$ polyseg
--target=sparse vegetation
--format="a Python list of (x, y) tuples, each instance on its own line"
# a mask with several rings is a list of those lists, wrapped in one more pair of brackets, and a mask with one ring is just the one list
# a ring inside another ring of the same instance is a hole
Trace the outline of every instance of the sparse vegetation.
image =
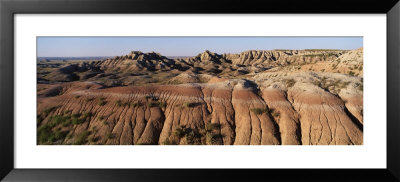
[(362, 83), (357, 87), (359, 91), (363, 91), (363, 83)]
[(287, 79), (289, 80), (285, 80), (286, 87), (291, 88), (289, 87), (295, 86), (293, 85), (297, 82), (293, 79)]
[[(314, 110), (334, 110), (340, 115), (354, 116), (361, 122), (358, 112), (341, 108), (346, 99), (358, 110), (362, 110), (362, 106), (358, 103), (362, 96), (363, 87), (362, 80), (362, 58), (355, 58), (353, 52), (347, 56), (347, 51), (331, 52), (315, 49), (304, 51), (296, 50), (285, 52), (258, 51), (254, 50), (238, 54), (221, 54), (213, 53), (201, 54), (197, 57), (166, 57), (151, 53), (133, 52), (126, 56), (117, 57), (118, 61), (107, 57), (102, 61), (48, 64), (38, 63), (38, 79), (39, 90), (49, 89), (37, 95), (37, 144), (75, 144), (73, 145), (128, 143), (141, 145), (154, 144), (170, 145), (181, 144), (237, 144), (248, 143), (247, 139), (243, 139), (242, 133), (252, 136), (251, 142), (282, 144), (293, 141), (285, 138), (284, 134), (294, 135), (297, 144), (301, 144), (302, 129), (298, 120), (316, 120), (321, 119), (329, 121), (320, 124), (324, 130), (312, 129), (303, 134), (312, 139), (312, 144), (319, 144), (331, 140), (329, 129), (330, 120), (335, 120), (336, 115), (322, 115), (314, 114)], [(362, 133), (362, 125), (350, 128), (346, 126), (339, 128), (336, 138), (339, 143), (356, 144), (363, 141), (357, 133)], [(281, 124), (283, 118), (296, 119), (296, 124), (288, 128)], [(254, 120), (251, 127), (241, 127), (238, 121)], [(263, 119), (270, 119), (273, 125), (265, 128)], [(247, 107), (249, 113), (241, 113), (241, 107)], [(69, 70), (67, 75), (60, 68)], [(358, 56), (362, 56), (361, 48)], [(63, 83), (63, 78), (69, 79)], [(294, 110), (286, 113), (287, 109)], [(64, 96), (57, 97), (64, 92)], [(273, 134), (275, 138), (268, 135)], [(264, 99), (266, 104), (262, 104)]]
[(314, 79), (313, 84), (327, 90), (334, 91), (337, 93), (341, 91), (340, 90), (345, 88), (352, 82), (347, 81), (343, 81), (338, 79), (339, 80), (328, 80), (328, 78), (324, 77), (320, 79), (322, 80), (321, 81), (315, 80)]
[(50, 144), (57, 141), (62, 140), (65, 138), (67, 133), (65, 131), (61, 131), (61, 130), (60, 126), (65, 127), (69, 126), (71, 123), (71, 116), (66, 116), (54, 115), (56, 116), (51, 116), (47, 122), (38, 128), (37, 137), (39, 145), (40, 144)]
[(37, 115), (37, 124), (38, 126), (42, 123), (43, 119), (40, 115)]
[(80, 133), (76, 136), (75, 136), (74, 140), (73, 145), (82, 145), (86, 143), (87, 141), (87, 137), (89, 136), (89, 132), (85, 131), (81, 132), (83, 133)]
[(109, 132), (111, 133), (107, 133), (106, 135), (106, 139), (112, 139), (114, 137), (113, 133)]
[(143, 105), (139, 100), (138, 102), (132, 103), (131, 106), (135, 108), (138, 107), (142, 106)]
[(99, 106), (103, 106), (108, 102), (104, 100), (103, 100), (99, 100), (98, 103)]
[(270, 109), (271, 113), (271, 116), (275, 118), (279, 118), (280, 116), (280, 115), (279, 111), (278, 111), (274, 109)]
[(178, 80), (173, 80), (169, 81), (166, 83), (174, 85), (179, 84), (180, 84), (184, 83)]
[(260, 115), (264, 113), (268, 113), (268, 109), (266, 108), (251, 108), (250, 111), (257, 115)]
[(169, 139), (168, 138), (162, 142), (162, 145), (171, 145), (171, 143)]
[(159, 105), (159, 103), (155, 102), (148, 102), (147, 105), (149, 107), (155, 107)]
[(167, 102), (159, 102), (159, 107), (161, 108), (165, 108), (167, 104), (165, 103)]
[(53, 111), (58, 108), (57, 106), (53, 106), (53, 107), (46, 108), (43, 112), (45, 113), (45, 116), (47, 116)]
[[(188, 145), (189, 144), (214, 144), (218, 142), (222, 136), (221, 135), (216, 133), (220, 127), (220, 125), (216, 123), (213, 123), (207, 122), (204, 129), (191, 128), (187, 127), (184, 125), (180, 125), (176, 127), (173, 133), (174, 137), (175, 136), (178, 141), (183, 138), (184, 138)], [(169, 141), (170, 144), (173, 144), (173, 141)]]
[(212, 123), (208, 122), (207, 124), (206, 122), (206, 131), (210, 132), (214, 130), (220, 129), (221, 127), (222, 126), (218, 123)]
[(122, 106), (122, 101), (120, 100), (118, 100), (117, 99), (116, 104), (118, 107)]
[(173, 134), (179, 138), (182, 138), (185, 134), (185, 127), (183, 125), (179, 125), (175, 130)]
[(188, 108), (193, 106), (193, 103), (189, 102), (184, 102), (182, 106), (185, 108)]

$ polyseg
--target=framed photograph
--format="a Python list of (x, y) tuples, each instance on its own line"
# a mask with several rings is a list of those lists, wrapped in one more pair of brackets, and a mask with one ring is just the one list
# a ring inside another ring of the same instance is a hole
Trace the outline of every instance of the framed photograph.
[(400, 181), (398, 92), (399, 70), (399, 4), (396, 0), (384, 2), (368, 1), (333, 1), (329, 2), (309, 1), (296, 2), (286, 1), (245, 2), (211, 1), (114, 1), (109, 0), (91, 1), (1, 1), (1, 55), (0, 73), (1, 91), (0, 103), (1, 179), (8, 181), (219, 181), (232, 177), (249, 181), (267, 178), (277, 181), (336, 181), (345, 180)]

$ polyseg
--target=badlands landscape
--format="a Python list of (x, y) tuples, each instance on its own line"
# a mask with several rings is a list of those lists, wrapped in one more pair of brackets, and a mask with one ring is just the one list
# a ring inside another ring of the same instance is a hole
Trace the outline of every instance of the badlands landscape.
[(126, 55), (98, 60), (66, 61), (37, 61), (37, 145), (44, 145), (363, 145), (363, 48), (353, 50), (306, 49), (302, 50), (252, 50), (234, 54), (218, 54), (207, 50), (192, 57), (167, 57), (155, 52), (146, 53), (138, 51), (132, 51)]

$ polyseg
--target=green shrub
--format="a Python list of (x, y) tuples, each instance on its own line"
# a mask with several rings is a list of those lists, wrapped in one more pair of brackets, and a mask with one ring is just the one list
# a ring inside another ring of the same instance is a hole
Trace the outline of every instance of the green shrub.
[(173, 134), (179, 138), (181, 138), (185, 136), (185, 127), (180, 125), (181, 126), (178, 126), (175, 130)]
[(69, 116), (63, 117), (65, 116), (56, 115), (51, 117), (50, 116), (50, 121), (46, 124), (48, 125), (52, 128), (60, 124), (65, 122), (66, 121), (70, 119), (70, 117)]
[(139, 107), (143, 105), (139, 100), (138, 102), (132, 103), (131, 106), (135, 108), (135, 107)]
[(79, 118), (72, 118), (71, 123), (75, 125), (80, 124), (84, 122), (84, 120)]
[(86, 143), (87, 141), (87, 137), (89, 136), (89, 132), (85, 131), (81, 133), (76, 136), (73, 143), (75, 145), (81, 145)]
[(40, 115), (37, 115), (37, 125), (40, 125), (42, 123), (43, 119)]
[(163, 108), (161, 107), (166, 107), (166, 103), (162, 102), (150, 102), (146, 104), (148, 105), (146, 106), (151, 107), (158, 107), (156, 106)]
[(47, 143), (52, 132), (51, 129), (52, 129), (49, 125), (45, 125), (43, 126), (38, 128), (37, 133), (37, 139), (39, 144), (42, 144)]
[(91, 117), (92, 115), (92, 113), (90, 112), (86, 112), (81, 115), (81, 119), (86, 120), (86, 119)]
[(104, 100), (103, 100), (99, 100), (98, 104), (99, 106), (103, 106), (108, 102)]
[(122, 101), (120, 100), (118, 100), (117, 99), (116, 104), (118, 107), (122, 106)]
[(114, 135), (111, 133), (107, 133), (106, 135), (106, 139), (112, 139)]
[(355, 76), (355, 72), (351, 71), (349, 71), (348, 74), (352, 76)]
[(61, 124), (63, 125), (61, 126), (65, 127), (70, 126), (72, 123), (70, 119), (69, 119)]
[(47, 116), (58, 107), (53, 106), (55, 107), (51, 107), (47, 108), (44, 110), (45, 116)]
[(72, 114), (72, 118), (78, 118), (82, 115), (79, 113), (74, 113), (76, 114)]
[(58, 131), (52, 131), (52, 127), (51, 126), (46, 124), (47, 125), (41, 126), (43, 127), (38, 128), (37, 137), (38, 143), (41, 144), (50, 144), (57, 141), (62, 140), (65, 138), (67, 133), (66, 132)]

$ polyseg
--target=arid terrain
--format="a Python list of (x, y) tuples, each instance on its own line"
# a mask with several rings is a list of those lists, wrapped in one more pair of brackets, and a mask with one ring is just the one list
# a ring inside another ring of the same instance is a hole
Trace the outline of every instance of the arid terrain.
[(326, 50), (322, 49), (298, 50), (254, 50), (242, 52), (238, 54), (219, 54), (207, 51), (192, 57), (177, 57), (169, 58), (154, 52), (146, 53), (135, 51), (123, 56), (94, 61), (38, 61), (37, 69), (37, 144), (42, 145), (105, 145), (200, 145), (363, 145), (363, 48), (353, 50)]

